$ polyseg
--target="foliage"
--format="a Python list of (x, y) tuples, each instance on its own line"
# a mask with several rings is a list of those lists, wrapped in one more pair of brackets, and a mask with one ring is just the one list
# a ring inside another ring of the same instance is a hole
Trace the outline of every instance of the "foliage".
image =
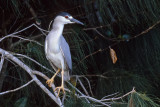
[(132, 93), (131, 95), (128, 103), (128, 107), (156, 107), (160, 106), (155, 103), (153, 102), (155, 101), (151, 100), (147, 95), (146, 97), (146, 94), (137, 93), (136, 91), (136, 93)]
[(16, 107), (26, 107), (27, 99), (28, 98), (20, 98), (19, 101), (18, 99), (14, 105)]
[[(124, 98), (122, 102), (117, 102), (112, 105), (114, 107), (126, 107), (128, 104), (128, 107), (159, 107), (155, 102), (159, 104), (159, 100), (153, 101), (156, 97), (160, 98), (159, 90), (160, 82), (159, 76), (160, 62), (160, 36), (159, 25), (158, 25), (145, 34), (135, 37), (137, 35), (147, 29), (159, 20), (160, 14), (160, 1), (156, 0), (82, 0), (64, 0), (60, 1), (54, 0), (47, 1), (43, 0), (36, 2), (33, 0), (17, 1), (19, 0), (1, 0), (0, 2), (2, 17), (0, 18), (2, 21), (0, 24), (0, 35), (6, 35), (21, 29), (29, 25), (34, 22), (37, 22), (37, 19), (41, 20), (41, 28), (48, 29), (49, 22), (53, 19), (58, 12), (62, 11), (66, 11), (72, 14), (76, 18), (87, 24), (84, 29), (83, 27), (75, 25), (68, 25), (65, 27), (64, 36), (69, 43), (71, 49), (73, 64), (73, 75), (103, 75), (105, 78), (98, 76), (89, 76), (87, 77), (91, 83), (92, 90), (95, 98), (101, 98), (105, 95), (117, 92), (124, 94), (131, 90), (134, 86), (138, 92), (130, 94), (129, 99)], [(14, 105), (17, 107), (22, 104), (24, 107), (27, 103), (29, 106), (42, 105), (46, 106), (55, 105), (40, 89), (37, 89), (35, 83), (11, 95), (0, 96), (0, 100), (3, 106), (7, 106), (7, 103)], [(44, 52), (44, 47), (31, 42), (25, 42), (16, 38), (9, 38), (0, 43), (0, 47), (13, 52), (24, 54), (36, 60), (48, 68), (52, 69), (45, 57)], [(27, 82), (30, 78), (24, 71), (10, 62), (8, 62), (5, 72), (5, 78), (3, 84), (2, 91), (13, 89)], [(37, 41), (44, 45), (45, 36), (41, 35), (37, 36), (42, 33), (34, 27), (20, 34), (20, 35)], [(66, 107), (70, 107), (74, 105), (84, 106), (88, 107), (88, 106), (84, 99), (81, 99), (73, 97), (68, 97), (65, 101)], [(24, 58), (19, 58), (32, 68), (41, 71), (50, 77), (53, 73), (46, 70), (29, 60)], [(113, 64), (109, 53), (109, 45), (115, 50), (118, 59), (116, 64)], [(88, 30), (84, 30), (87, 28), (95, 28), (99, 26), (103, 26), (96, 29), (103, 34), (105, 38), (101, 37), (94, 29)], [(27, 4), (30, 4), (31, 8), (33, 8), (36, 14), (37, 18), (33, 18), (33, 14)], [(88, 84), (82, 78), (82, 80), (88, 91), (89, 89)], [(137, 93), (140, 92), (154, 95), (155, 97), (149, 97), (145, 94)], [(100, 49), (106, 49), (93, 55), (91, 54)], [(77, 87), (81, 89), (78, 83)], [(118, 45), (111, 46), (115, 43)], [(59, 82), (54, 81), (59, 85)], [(13, 46), (16, 42), (18, 44)], [(85, 58), (88, 54), (89, 57)]]

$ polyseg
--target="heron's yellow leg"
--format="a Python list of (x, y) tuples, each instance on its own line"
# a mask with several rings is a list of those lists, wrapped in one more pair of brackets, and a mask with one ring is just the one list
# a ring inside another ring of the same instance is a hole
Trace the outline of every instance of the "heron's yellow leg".
[(57, 89), (58, 93), (58, 97), (61, 89), (63, 92), (64, 93), (65, 93), (64, 86), (64, 70), (62, 70), (61, 74), (62, 78), (62, 82), (60, 87), (56, 87), (54, 91), (56, 91)]
[(56, 76), (60, 71), (59, 67), (57, 71), (55, 74), (54, 74), (52, 78), (46, 81), (46, 83), (47, 83), (50, 88), (51, 86), (54, 81), (54, 79)]

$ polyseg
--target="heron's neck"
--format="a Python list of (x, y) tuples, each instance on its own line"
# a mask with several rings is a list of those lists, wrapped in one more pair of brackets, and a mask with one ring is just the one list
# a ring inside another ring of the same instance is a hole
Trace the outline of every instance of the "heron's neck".
[(53, 35), (56, 36), (57, 38), (61, 38), (60, 37), (62, 34), (64, 28), (64, 24), (63, 24), (59, 22), (54, 21), (52, 28), (52, 30), (55, 34)]

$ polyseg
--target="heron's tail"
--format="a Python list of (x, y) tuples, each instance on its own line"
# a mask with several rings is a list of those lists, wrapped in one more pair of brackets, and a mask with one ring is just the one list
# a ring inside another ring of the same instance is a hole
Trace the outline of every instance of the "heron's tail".
[(64, 71), (64, 81), (69, 81), (70, 80), (70, 76), (69, 71)]

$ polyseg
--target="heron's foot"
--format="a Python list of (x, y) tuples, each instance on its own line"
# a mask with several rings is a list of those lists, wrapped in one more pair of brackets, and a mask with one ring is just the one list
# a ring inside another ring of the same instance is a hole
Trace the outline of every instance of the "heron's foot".
[(64, 85), (59, 86), (61, 87), (56, 87), (54, 91), (58, 90), (56, 91), (58, 91), (58, 97), (61, 89), (63, 92), (64, 93), (65, 93), (64, 86)]
[(46, 85), (47, 83), (50, 88), (53, 82), (54, 82), (54, 78), (52, 78), (48, 80), (47, 79), (46, 83)]

